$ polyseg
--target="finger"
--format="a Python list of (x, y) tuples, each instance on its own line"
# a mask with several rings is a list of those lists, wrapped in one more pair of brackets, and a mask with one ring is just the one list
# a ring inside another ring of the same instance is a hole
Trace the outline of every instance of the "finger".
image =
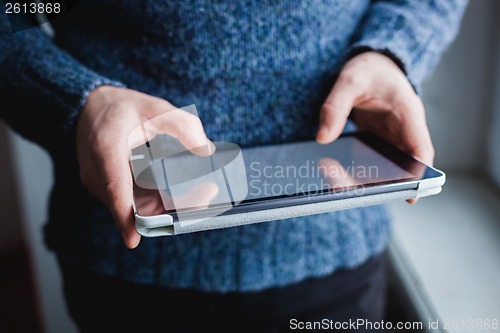
[(139, 244), (140, 236), (136, 230), (132, 205), (133, 195), (133, 185), (131, 172), (129, 167), (127, 146), (116, 143), (124, 140), (116, 140), (115, 136), (111, 141), (103, 139), (96, 148), (97, 164), (101, 166), (100, 173), (103, 183), (105, 191), (105, 203), (115, 219), (116, 224), (122, 235), (125, 245), (130, 248), (134, 248)]
[[(151, 141), (158, 135), (167, 134), (172, 138), (178, 139), (184, 148), (197, 155), (208, 156), (214, 153), (216, 148), (212, 141), (207, 138), (200, 120), (197, 116), (180, 109), (176, 109), (172, 110), (167, 107), (160, 110), (155, 106), (157, 108), (154, 112), (155, 116), (145, 121), (138, 119), (137, 126), (129, 133), (128, 142), (130, 151)], [(168, 146), (172, 154), (178, 153), (182, 151), (178, 149), (173, 141), (174, 144)], [(168, 106), (171, 104), (164, 102)]]
[[(431, 166), (433, 165), (434, 155), (434, 149), (425, 118), (425, 109), (420, 99), (418, 97), (414, 98), (410, 98), (402, 100), (402, 137), (403, 145), (406, 151), (424, 163)], [(415, 164), (415, 168), (412, 169), (412, 173), (418, 178), (422, 176), (426, 168), (419, 164)], [(415, 204), (418, 200), (417, 198), (406, 200), (410, 204)]]
[(324, 103), (320, 111), (320, 124), (316, 139), (318, 143), (325, 144), (330, 143), (340, 136), (345, 125), (348, 117), (354, 105), (357, 98), (361, 93), (361, 85), (354, 79), (346, 75), (340, 75), (334, 87)]
[(424, 106), (419, 98), (415, 97), (401, 100), (401, 134), (402, 144), (407, 152), (419, 159), (427, 165), (432, 165), (434, 158), (434, 149), (429, 131), (426, 123)]
[(180, 141), (181, 144), (187, 149), (198, 155), (209, 155), (213, 153), (215, 149), (213, 144), (207, 137), (201, 121), (198, 116), (185, 111), (181, 109), (175, 109), (163, 113), (144, 123), (144, 128), (149, 141), (155, 136), (161, 134), (167, 134)]
[(155, 190), (145, 189), (138, 186), (134, 186), (133, 192), (135, 205), (137, 210), (140, 214), (145, 216), (165, 214), (166, 211), (160, 195), (160, 191), (156, 189)]

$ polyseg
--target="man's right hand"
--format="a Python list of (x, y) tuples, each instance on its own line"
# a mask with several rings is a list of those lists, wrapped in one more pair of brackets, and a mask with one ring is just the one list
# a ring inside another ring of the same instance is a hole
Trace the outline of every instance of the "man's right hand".
[[(80, 178), (83, 183), (90, 191), (94, 195), (106, 205), (114, 217), (117, 227), (121, 232), (126, 246), (132, 249), (137, 246), (140, 240), (140, 235), (136, 232), (132, 207), (133, 189), (133, 180), (129, 164), (130, 136), (132, 132), (152, 119), (161, 119), (147, 128), (149, 140), (156, 135), (164, 133), (176, 138), (189, 150), (212, 144), (207, 138), (200, 119), (196, 116), (185, 111), (178, 109), (165, 100), (147, 95), (133, 90), (108, 86), (102, 86), (93, 90), (89, 95), (77, 123), (77, 157), (80, 168)], [(167, 113), (169, 117), (157, 117)]]

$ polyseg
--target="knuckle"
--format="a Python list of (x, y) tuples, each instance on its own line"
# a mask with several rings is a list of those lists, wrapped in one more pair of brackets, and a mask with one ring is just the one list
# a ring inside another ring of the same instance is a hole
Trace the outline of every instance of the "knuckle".
[(96, 136), (94, 137), (89, 139), (89, 146), (90, 144), (89, 151), (90, 155), (89, 157), (93, 159), (98, 159), (101, 154), (102, 148), (105, 144), (105, 139), (100, 136)]
[(331, 114), (345, 111), (346, 107), (347, 107), (351, 106), (350, 102), (348, 98), (342, 94), (337, 93), (336, 95), (329, 98), (325, 101), (322, 107), (322, 112)]
[(103, 189), (102, 187), (104, 195), (103, 196), (108, 207), (114, 214), (115, 212), (114, 205), (114, 201), (115, 203), (117, 198), (117, 194), (115, 191), (116, 184), (115, 184), (114, 180), (110, 179), (105, 179), (103, 183)]
[(362, 86), (363, 81), (363, 77), (359, 75), (358, 75), (352, 71), (348, 70), (345, 70), (340, 73), (338, 80), (339, 82), (340, 83), (347, 86), (351, 86), (358, 87)]
[(100, 157), (104, 155), (111, 150), (116, 149), (122, 142), (126, 142), (127, 134), (124, 129), (111, 129), (107, 131), (101, 131), (90, 136), (89, 136), (88, 140), (90, 157), (95, 159), (99, 159)]
[(79, 177), (81, 182), (85, 187), (89, 187), (90, 185), (90, 179), (88, 175), (88, 172), (85, 171), (87, 170), (81, 169), (79, 173)]
[(200, 119), (196, 116), (188, 113), (187, 112), (183, 118), (181, 126), (182, 125), (187, 130), (191, 132), (194, 131), (198, 131), (203, 129), (202, 123)]
[(434, 159), (435, 155), (435, 149), (433, 145), (431, 144), (433, 143), (431, 143), (428, 148), (429, 155), (431, 159)]
[(162, 114), (169, 111), (168, 105), (166, 105), (165, 101), (164, 101), (160, 99), (155, 99), (151, 101), (148, 103), (147, 108), (155, 111), (155, 114)]
[(335, 109), (339, 108), (337, 107), (338, 103), (335, 101), (328, 101), (324, 103), (321, 109), (321, 113), (324, 114), (326, 114), (333, 113)]
[(88, 147), (89, 147), (89, 151), (92, 153), (95, 148), (101, 141), (99, 133), (94, 133), (90, 135), (89, 135), (87, 139), (86, 139)]
[(113, 195), (114, 185), (113, 181), (112, 181), (108, 179), (104, 181), (104, 187), (103, 187), (107, 197), (111, 197)]

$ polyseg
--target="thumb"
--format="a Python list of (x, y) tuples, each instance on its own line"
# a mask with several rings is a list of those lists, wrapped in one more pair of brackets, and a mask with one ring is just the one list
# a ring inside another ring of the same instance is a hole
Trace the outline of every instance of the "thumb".
[(339, 137), (346, 123), (350, 113), (359, 94), (355, 86), (351, 84), (352, 80), (344, 80), (341, 75), (326, 100), (322, 106), (320, 112), (320, 116), (319, 129), (316, 136), (317, 143), (326, 144), (333, 141)]
[[(207, 137), (201, 121), (199, 117), (182, 109), (169, 109), (170, 104), (165, 101), (165, 107), (157, 110), (157, 115), (142, 124), (147, 137), (145, 141), (150, 141), (157, 135), (165, 133), (176, 139), (189, 151), (198, 155), (207, 156), (211, 155), (215, 150), (215, 146)], [(134, 141), (133, 136), (129, 136), (129, 143)], [(134, 134), (136, 130), (131, 133)], [(142, 144), (145, 143), (143, 139)]]

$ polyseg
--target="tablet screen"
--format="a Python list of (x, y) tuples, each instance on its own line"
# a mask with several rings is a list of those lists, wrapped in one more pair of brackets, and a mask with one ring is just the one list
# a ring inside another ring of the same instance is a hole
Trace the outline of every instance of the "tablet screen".
[(132, 154), (132, 165), (135, 180), (134, 195), (136, 209), (140, 215), (146, 216), (168, 213), (180, 214), (198, 210), (212, 210), (214, 215), (218, 215), (233, 207), (279, 200), (285, 198), (312, 197), (351, 190), (356, 190), (359, 196), (368, 188), (418, 180), (425, 176), (440, 176), (428, 174), (433, 170), (387, 144), (369, 135), (347, 135), (339, 138), (331, 144), (321, 145), (313, 141), (241, 149), (236, 145), (228, 143), (216, 143), (216, 152), (208, 157), (185, 152), (172, 153), (165, 151), (173, 146), (162, 141), (162, 137), (157, 137), (146, 146), (136, 148)]
[(343, 137), (328, 145), (321, 145), (314, 142), (302, 142), (279, 146), (254, 148), (242, 151), (246, 167), (248, 182), (248, 192), (247, 199), (255, 199), (305, 193), (314, 193), (339, 190), (396, 180), (410, 179), (413, 175), (376, 151), (372, 149), (355, 137)]

